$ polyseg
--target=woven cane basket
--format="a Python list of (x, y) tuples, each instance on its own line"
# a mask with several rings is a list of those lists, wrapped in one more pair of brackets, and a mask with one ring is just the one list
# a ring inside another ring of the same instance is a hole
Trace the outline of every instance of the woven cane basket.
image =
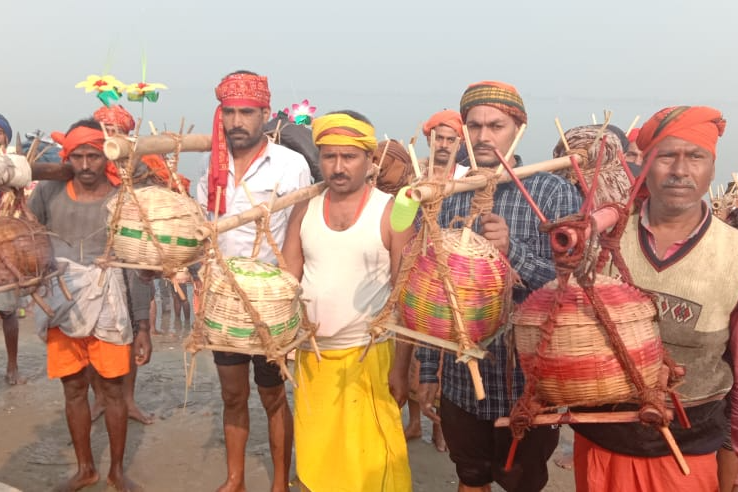
[[(542, 329), (552, 309), (558, 287), (557, 281), (552, 281), (530, 295), (512, 314), (516, 343), (522, 369), (527, 378), (535, 377), (534, 366), (538, 366), (538, 396), (544, 401), (556, 406), (612, 403), (629, 400), (635, 396), (635, 388), (617, 360), (604, 327), (598, 322), (592, 305), (583, 290), (572, 279), (567, 286), (555, 319), (551, 338), (543, 353), (538, 352)], [(594, 287), (604, 304), (619, 333), (636, 368), (642, 375), (647, 388), (656, 385), (663, 358), (663, 351), (656, 320), (656, 310), (650, 299), (636, 288), (609, 277), (597, 275)]]
[[(19, 280), (15, 273), (20, 274), (20, 281), (26, 281), (50, 274), (53, 266), (53, 249), (48, 235), (42, 225), (28, 220), (12, 217), (0, 216), (0, 255), (2, 259), (0, 263), (0, 286), (16, 284)], [(21, 295), (31, 294), (36, 287), (22, 289)]]
[(195, 201), (189, 197), (158, 186), (151, 186), (135, 190), (136, 197), (144, 212), (154, 234), (161, 245), (164, 256), (163, 259), (144, 226), (140, 211), (130, 195), (124, 191), (122, 207), (117, 225), (112, 223), (114, 215), (117, 197), (108, 203), (109, 214), (108, 219), (108, 226), (113, 229), (113, 246), (116, 257), (126, 262), (160, 266), (165, 262), (172, 264), (184, 264), (195, 260), (201, 252), (202, 243), (195, 238), (195, 229), (203, 224), (204, 220)]
[[(462, 244), (462, 229), (443, 229), (442, 234), (442, 244), (448, 253), (449, 278), (457, 293), (458, 304), (470, 339), (474, 342), (487, 338), (496, 332), (500, 325), (505, 302), (503, 294), (509, 269), (498, 251), (480, 235), (470, 232), (468, 241)], [(400, 293), (401, 316), (406, 327), (427, 334), (446, 340), (456, 341), (453, 329), (453, 315), (443, 281), (439, 273), (435, 250), (429, 244), (426, 255), (420, 254), (411, 268), (407, 281)]]
[[(295, 277), (276, 266), (241, 256), (224, 259), (227, 265), (263, 322), (269, 326), (269, 332), (278, 347), (284, 347), (294, 339), (301, 324), (299, 299), (300, 285)], [(239, 348), (251, 354), (265, 354), (263, 344), (254, 327), (253, 322), (226, 276), (218, 267), (214, 266), (211, 272), (211, 278), (205, 282), (208, 287), (204, 297), (204, 322), (207, 339), (210, 344)]]

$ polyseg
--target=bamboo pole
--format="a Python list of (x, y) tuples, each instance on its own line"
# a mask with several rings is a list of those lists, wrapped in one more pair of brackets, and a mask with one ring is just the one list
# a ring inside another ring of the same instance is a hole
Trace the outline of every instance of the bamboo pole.
[[(128, 158), (134, 151), (136, 155), (159, 154), (167, 154), (176, 151), (177, 147), (177, 139), (179, 135), (171, 135), (164, 134), (160, 135), (141, 136), (134, 140), (130, 138), (117, 135), (107, 137), (103, 149), (107, 158), (114, 161)], [(211, 150), (211, 136), (202, 134), (186, 134), (181, 137), (181, 151), (204, 152)]]
[[(621, 412), (584, 412), (548, 413), (536, 415), (531, 424), (532, 426), (547, 425), (582, 424), (595, 423), (623, 423), (636, 422), (640, 421), (639, 412), (635, 411), (625, 411)], [(495, 420), (494, 427), (508, 427), (510, 424), (510, 417), (502, 417)]]
[[(570, 156), (564, 156), (558, 158), (537, 163), (514, 168), (513, 170), (516, 176), (520, 178), (527, 177), (538, 172), (549, 172), (567, 168), (571, 166), (571, 161)], [(446, 183), (444, 190), (444, 195), (448, 195), (459, 192), (470, 191), (483, 188), (486, 184), (486, 178), (483, 176), (470, 176)], [(434, 198), (434, 189), (426, 185), (419, 185), (412, 188), (412, 198), (420, 203), (430, 200)], [(507, 182), (511, 180), (510, 175), (506, 172), (501, 175), (499, 182)], [(581, 156), (577, 155), (572, 156), (581, 164)]]

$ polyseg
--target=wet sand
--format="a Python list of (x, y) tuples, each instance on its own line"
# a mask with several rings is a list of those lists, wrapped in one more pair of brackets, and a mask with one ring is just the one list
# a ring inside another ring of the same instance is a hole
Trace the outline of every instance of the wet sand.
[[(155, 334), (152, 362), (138, 371), (137, 399), (142, 409), (156, 414), (154, 424), (147, 426), (131, 421), (128, 431), (125, 463), (130, 477), (149, 491), (214, 491), (224, 480), (226, 471), (219, 386), (211, 354), (205, 351), (196, 356), (195, 386), (186, 391), (184, 361), (181, 341)], [(24, 492), (46, 492), (75, 471), (75, 458), (64, 416), (62, 387), (59, 381), (47, 379), (45, 364), (45, 348), (34, 332), (30, 318), (21, 319), (19, 362), (21, 374), (29, 380), (26, 385), (10, 386), (0, 378), (0, 492), (6, 492), (5, 487), (14, 487)], [(455, 472), (447, 454), (437, 452), (431, 443), (429, 422), (423, 417), (424, 437), (408, 443), (415, 492), (455, 491), (457, 487)], [(269, 491), (271, 469), (265, 415), (257, 397), (250, 398), (251, 430), (246, 456), (247, 486), (250, 492)], [(103, 419), (97, 419), (92, 428), (93, 453), (102, 478), (99, 483), (83, 490), (92, 492), (108, 490), (104, 481), (109, 463), (107, 437)], [(550, 481), (545, 490), (559, 492), (574, 490), (572, 471), (557, 468), (551, 459), (549, 463)], [(6, 359), (4, 343), (0, 336), (0, 372), (4, 374)], [(562, 445), (571, 445), (571, 430), (562, 431)], [(292, 387), (287, 383), (290, 399)]]

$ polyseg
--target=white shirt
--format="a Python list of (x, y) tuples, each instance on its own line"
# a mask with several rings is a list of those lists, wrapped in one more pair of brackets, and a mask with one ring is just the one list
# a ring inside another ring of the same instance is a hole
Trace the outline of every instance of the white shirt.
[[(270, 202), (273, 191), (277, 184), (277, 198), (311, 184), (310, 169), (305, 159), (301, 154), (269, 141), (266, 150), (250, 167), (239, 184), (235, 184), (235, 170), (233, 158), (229, 151), (229, 164), (228, 181), (226, 189), (226, 213), (219, 217), (226, 217), (238, 214), (253, 207), (242, 185), (244, 181), (256, 205)], [(232, 230), (219, 234), (218, 242), (223, 256), (240, 256), (251, 257), (256, 236), (256, 223), (250, 222)], [(281, 249), (286, 231), (287, 221), (292, 207), (271, 213), (270, 228), (275, 240)], [(207, 208), (208, 192), (208, 177), (207, 170), (200, 179), (197, 188), (197, 200), (203, 208)], [(276, 257), (265, 238), (260, 246), (258, 259), (276, 265)], [(208, 217), (211, 221), (215, 215), (208, 211)]]

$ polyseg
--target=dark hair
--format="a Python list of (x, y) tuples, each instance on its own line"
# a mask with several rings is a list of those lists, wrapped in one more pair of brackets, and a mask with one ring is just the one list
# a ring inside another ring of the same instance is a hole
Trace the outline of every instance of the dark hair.
[(72, 124), (67, 131), (67, 135), (76, 128), (80, 127), (84, 127), (97, 130), (102, 130), (101, 124), (92, 118), (85, 118), (87, 119), (82, 119)]
[(363, 122), (373, 126), (371, 122), (367, 117), (362, 114), (352, 110), (340, 110), (336, 111), (332, 111), (325, 114), (345, 114), (355, 119)]

